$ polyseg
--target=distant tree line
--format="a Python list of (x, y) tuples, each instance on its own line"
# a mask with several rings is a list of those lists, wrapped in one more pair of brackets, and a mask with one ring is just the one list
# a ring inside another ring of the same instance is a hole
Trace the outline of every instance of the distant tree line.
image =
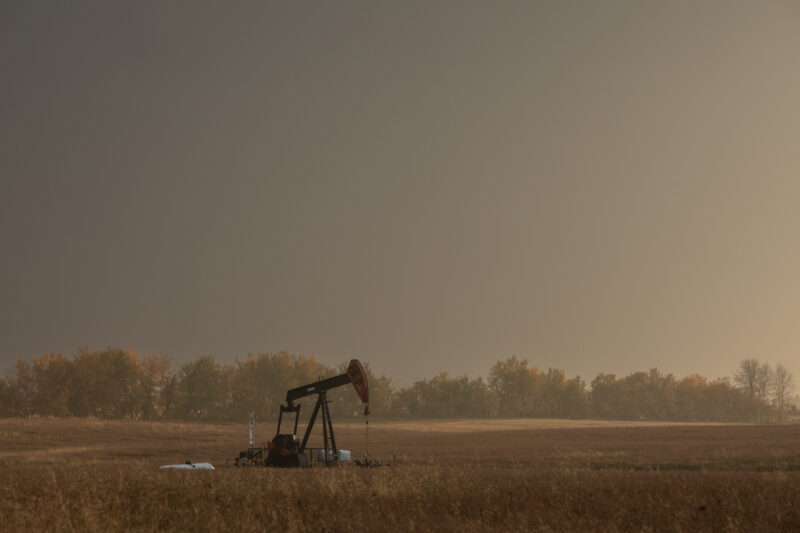
[[(370, 387), (370, 411), (380, 417), (403, 418), (526, 417), (738, 422), (775, 421), (797, 409), (786, 402), (794, 387), (794, 381), (787, 369), (750, 359), (743, 361), (732, 379), (709, 380), (697, 374), (680, 378), (652, 369), (623, 377), (602, 373), (589, 382), (578, 377), (567, 378), (562, 370), (530, 368), (526, 360), (513, 357), (494, 363), (487, 378), (452, 377), (445, 373), (402, 387), (393, 386), (389, 377), (376, 375), (365, 365)], [(274, 420), (288, 389), (344, 372), (347, 361), (333, 368), (321, 364), (314, 357), (282, 353), (249, 355), (233, 364), (221, 365), (210, 355), (177, 366), (168, 356), (144, 355), (114, 347), (95, 352), (82, 347), (71, 359), (58, 354), (47, 354), (29, 361), (19, 360), (0, 382), (0, 417), (30, 417), (34, 416), (120, 418), (149, 420), (246, 421), (253, 411), (257, 420)], [(356, 417), (364, 410), (350, 386), (328, 392), (334, 417)]]

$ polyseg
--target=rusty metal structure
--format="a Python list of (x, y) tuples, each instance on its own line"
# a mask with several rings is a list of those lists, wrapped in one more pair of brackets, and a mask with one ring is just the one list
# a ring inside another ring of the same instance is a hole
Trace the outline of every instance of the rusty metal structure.
[[(275, 436), (266, 448), (251, 447), (241, 452), (235, 462), (237, 467), (262, 466), (285, 467), (306, 467), (311, 465), (311, 459), (306, 452), (311, 450), (306, 446), (317, 418), (321, 415), (323, 436), (323, 463), (328, 466), (337, 464), (339, 460), (339, 450), (336, 443), (327, 397), (327, 391), (348, 384), (352, 384), (361, 402), (365, 404), (364, 415), (368, 415), (369, 390), (366, 373), (359, 360), (354, 359), (349, 362), (347, 371), (343, 374), (291, 389), (286, 392), (285, 405), (280, 406), (277, 430)], [(317, 400), (301, 441), (297, 435), (301, 405), (295, 401), (317, 394)], [(292, 433), (281, 433), (281, 428), (284, 421), (284, 413), (293, 413), (294, 417)]]

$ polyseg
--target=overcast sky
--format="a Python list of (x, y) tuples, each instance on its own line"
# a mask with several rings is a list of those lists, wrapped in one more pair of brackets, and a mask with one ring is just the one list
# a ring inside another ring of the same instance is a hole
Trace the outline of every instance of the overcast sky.
[(4, 2), (0, 13), (0, 367), (52, 351), (71, 356), (80, 345), (96, 349), (110, 345), (172, 355), (181, 362), (209, 353), (225, 364), (254, 351), (313, 354), (326, 365), (357, 357), (401, 384), (437, 373), (484, 375), (495, 360), (513, 355), (590, 378), (601, 371), (623, 374), (655, 367), (678, 374), (730, 375), (741, 358), (756, 356), (800, 371), (800, 6), (797, 2), (703, 1), (618, 1), (170, 2)]

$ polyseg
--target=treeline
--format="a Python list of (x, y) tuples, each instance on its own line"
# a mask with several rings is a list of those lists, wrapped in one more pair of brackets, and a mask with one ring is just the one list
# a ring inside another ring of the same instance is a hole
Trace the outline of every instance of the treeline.
[(767, 396), (756, 394), (745, 386), (735, 386), (729, 378), (710, 380), (698, 375), (691, 375), (680, 379), (654, 368), (646, 372), (636, 372), (624, 377), (602, 373), (588, 383), (579, 377), (567, 378), (562, 370), (529, 368), (526, 360), (513, 357), (497, 363), (491, 368), (487, 383), (480, 379), (454, 378), (441, 374), (431, 379), (419, 381), (408, 387), (394, 392), (394, 413), (401, 415), (447, 417), (471, 416), (492, 417), (592, 418), (634, 420), (744, 422), (775, 421), (785, 415), (784, 404), (779, 407)]
[[(336, 368), (324, 367), (313, 357), (295, 356), (287, 353), (251, 355), (231, 365), (220, 365), (209, 355), (181, 365), (175, 365), (169, 356), (139, 355), (134, 351), (115, 348), (92, 352), (83, 347), (70, 359), (58, 354), (47, 354), (28, 362), (20, 359), (0, 383), (0, 417), (30, 417), (35, 416), (119, 418), (153, 420), (161, 419), (170, 420), (236, 421), (248, 419), (253, 409), (257, 419), (274, 419), (288, 389), (344, 372), (347, 362)], [(332, 410), (339, 415), (353, 415), (359, 412), (359, 400), (352, 391), (341, 388), (330, 392), (328, 396), (333, 401)], [(390, 391), (388, 378), (374, 376), (366, 364), (371, 398), (378, 405), (385, 405)]]
[[(210, 355), (176, 366), (168, 356), (142, 355), (113, 347), (98, 352), (82, 348), (70, 359), (58, 354), (47, 354), (28, 362), (20, 359), (0, 382), (0, 417), (28, 417), (35, 416), (119, 418), (153, 420), (246, 421), (254, 410), (257, 420), (274, 420), (288, 389), (344, 372), (347, 360), (336, 367), (323, 366), (313, 357), (284, 353), (250, 355), (229, 365), (220, 365)], [(365, 363), (370, 387), (370, 411), (377, 416), (397, 418), (532, 417), (691, 421), (732, 421), (747, 422), (776, 420), (784, 409), (747, 386), (736, 386), (729, 378), (711, 380), (695, 375), (679, 379), (654, 369), (619, 378), (612, 374), (599, 374), (589, 383), (579, 377), (567, 378), (562, 370), (530, 368), (526, 360), (513, 357), (494, 363), (487, 380), (441, 374), (405, 387), (395, 387), (385, 375), (376, 376)], [(349, 386), (328, 392), (334, 417), (357, 417), (364, 409)]]

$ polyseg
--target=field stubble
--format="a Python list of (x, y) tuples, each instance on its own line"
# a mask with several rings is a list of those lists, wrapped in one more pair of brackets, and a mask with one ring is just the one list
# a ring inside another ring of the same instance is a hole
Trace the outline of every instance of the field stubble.
[[(395, 454), (401, 459), (397, 468), (361, 469), (351, 466), (332, 469), (288, 470), (261, 469), (239, 470), (228, 467), (241, 444), (244, 426), (38, 419), (0, 421), (0, 530), (269, 530), (273, 531), (506, 530), (800, 530), (800, 458), (796, 450), (800, 429), (796, 426), (601, 426), (483, 431), (448, 431), (397, 424), (374, 424), (370, 430), (370, 450), (385, 460)], [(158, 471), (157, 465), (187, 459), (212, 461), (218, 468), (212, 472)], [(343, 446), (359, 454), (363, 448), (363, 426), (343, 423), (337, 435)]]

